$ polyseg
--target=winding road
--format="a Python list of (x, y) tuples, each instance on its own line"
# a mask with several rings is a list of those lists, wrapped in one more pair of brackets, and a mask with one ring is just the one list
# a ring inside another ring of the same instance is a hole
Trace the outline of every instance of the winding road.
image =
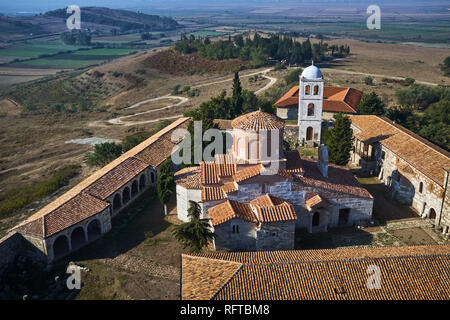
[[(133, 109), (151, 102), (168, 99), (171, 100), (177, 100), (177, 102), (168, 105), (164, 107), (140, 112), (129, 115), (117, 117), (106, 121), (108, 124), (130, 126), (157, 122), (161, 120), (167, 120), (179, 118), (182, 114), (172, 116), (156, 118), (155, 119), (139, 121), (124, 121), (124, 120), (141, 115), (164, 110), (169, 110), (174, 107), (184, 104), (190, 100), (189, 98), (167, 94), (159, 97), (142, 100), (124, 109), (126, 110)], [(272, 68), (268, 68), (260, 71), (247, 74), (240, 76), (242, 79), (256, 75), (260, 75), (269, 80), (269, 83), (255, 92), (255, 94), (260, 94), (270, 88), (276, 83), (278, 79), (267, 75), (268, 72), (272, 70)], [(209, 82), (191, 86), (194, 89), (213, 85), (232, 81), (234, 78), (226, 78), (226, 79)], [(89, 126), (101, 126), (103, 121), (94, 121), (89, 124)]]

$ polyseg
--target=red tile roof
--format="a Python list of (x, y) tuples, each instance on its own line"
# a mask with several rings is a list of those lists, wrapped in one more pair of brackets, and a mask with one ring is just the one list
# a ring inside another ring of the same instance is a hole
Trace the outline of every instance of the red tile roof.
[(338, 166), (333, 164), (329, 164), (328, 169), (328, 177), (326, 178), (322, 175), (317, 167), (317, 161), (306, 159), (302, 159), (304, 171), (304, 175), (296, 175), (297, 180), (301, 182), (303, 185), (317, 187), (322, 189), (321, 194), (328, 192), (333, 193), (337, 192), (340, 194), (333, 196), (342, 197), (349, 197), (354, 196), (368, 198), (373, 198), (371, 194), (361, 185), (348, 168), (342, 166)]
[(450, 153), (440, 148), (423, 138), (384, 117), (380, 117), (371, 115), (360, 115), (356, 116), (352, 115), (350, 118), (354, 126), (362, 131), (353, 135), (359, 139), (367, 143), (378, 141), (385, 147), (389, 149), (405, 161), (412, 167), (421, 172), (440, 186), (443, 186), (445, 172), (442, 168), (450, 167)]
[(273, 130), (280, 129), (284, 128), (284, 121), (275, 115), (260, 111), (257, 111), (249, 113), (240, 116), (236, 118), (232, 121), (232, 125), (234, 129), (249, 130), (257, 131), (264, 130)]
[(84, 220), (101, 212), (107, 208), (109, 204), (85, 193), (81, 193), (59, 207), (50, 214), (45, 215), (28, 223), (15, 228), (16, 231), (25, 234), (33, 235), (42, 238), (47, 238), (67, 228)]
[[(208, 252), (197, 255), (182, 255), (182, 299), (246, 300), (250, 299), (287, 300), (321, 299), (330, 300), (366, 300), (390, 299), (411, 300), (434, 299), (450, 300), (450, 288), (448, 284), (450, 273), (448, 266), (450, 262), (450, 245), (434, 245), (432, 246), (375, 247), (327, 249), (323, 250), (303, 250), (256, 252)], [(368, 268), (372, 265), (379, 266), (381, 273), (381, 289), (371, 289), (367, 288)], [(224, 262), (223, 266), (217, 262)], [(202, 290), (197, 289), (201, 286)]]
[(88, 193), (100, 199), (104, 200), (114, 193), (124, 185), (133, 179), (147, 168), (149, 167), (147, 164), (133, 157), (127, 159), (118, 165), (91, 185), (86, 191)]
[[(351, 88), (334, 87), (330, 86), (324, 86), (323, 112), (335, 112), (358, 113), (358, 106), (362, 97), (362, 92), (358, 90)], [(275, 106), (279, 107), (298, 108), (299, 102), (299, 86), (296, 86), (291, 89), (276, 102)]]
[(213, 226), (216, 226), (224, 223), (232, 219), (237, 218), (248, 222), (257, 223), (258, 221), (249, 204), (239, 202), (230, 200), (224, 202), (209, 209), (208, 212), (209, 217)]
[[(12, 229), (22, 232), (32, 231), (45, 237), (47, 237), (50, 231), (41, 232), (40, 230), (43, 223), (51, 225), (46, 226), (46, 230), (57, 230), (62, 231), (61, 226), (68, 227), (76, 223), (82, 217), (87, 217), (97, 214), (102, 207), (107, 207), (108, 203), (101, 201), (86, 193), (87, 189), (92, 187), (92, 193), (102, 197), (111, 192), (115, 188), (120, 188), (123, 184), (124, 180), (131, 177), (131, 180), (143, 168), (149, 165), (158, 165), (165, 159), (171, 155), (176, 142), (169, 142), (172, 134), (177, 129), (186, 129), (191, 118), (180, 118), (168, 126), (114, 160), (47, 205)], [(113, 176), (113, 180), (107, 179), (102, 180), (104, 184), (98, 183), (104, 176), (109, 174)], [(70, 211), (72, 205), (79, 213)], [(80, 199), (87, 201), (84, 207)]]
[(220, 186), (217, 186), (213, 187), (202, 187), (201, 192), (201, 200), (204, 201), (214, 201), (226, 199), (226, 195), (225, 193)]

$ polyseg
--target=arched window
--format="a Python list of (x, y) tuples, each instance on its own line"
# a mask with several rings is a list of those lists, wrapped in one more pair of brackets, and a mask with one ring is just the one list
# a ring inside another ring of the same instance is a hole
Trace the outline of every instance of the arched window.
[(132, 197), (134, 197), (138, 192), (138, 185), (137, 180), (134, 180), (132, 184), (131, 193)]
[(318, 95), (319, 93), (319, 87), (320, 86), (316, 85), (314, 87), (314, 95)]
[(423, 182), (420, 182), (419, 187), (419, 193), (423, 193)]
[(91, 241), (95, 239), (101, 235), (101, 227), (100, 223), (98, 219), (93, 219), (89, 224), (87, 228), (88, 236), (88, 241)]
[(53, 252), (55, 259), (60, 257), (68, 253), (69, 251), (69, 245), (68, 238), (64, 235), (62, 235), (58, 237), (53, 244)]
[(306, 85), (305, 88), (305, 95), (310, 95), (310, 85)]
[(122, 205), (121, 200), (121, 198), (120, 193), (118, 193), (114, 196), (113, 203), (113, 211), (115, 211), (119, 209), (120, 209), (121, 205)]
[(139, 180), (140, 181), (139, 183), (139, 187), (141, 191), (145, 188), (146, 184), (146, 178), (144, 174), (142, 175), (141, 176)]
[(312, 219), (312, 226), (319, 226), (320, 222), (320, 216), (319, 212), (315, 212)]
[(431, 207), (429, 214), (429, 219), (433, 219), (432, 220), (436, 219), (436, 213), (434, 209), (432, 208)]
[(79, 248), (84, 245), (86, 241), (85, 236), (84, 230), (82, 227), (78, 227), (72, 231), (71, 237), (71, 241), (72, 249), (76, 249)]
[(151, 172), (151, 183), (154, 183), (155, 181), (155, 176), (154, 172)]
[(307, 110), (307, 116), (314, 116), (315, 111), (314, 109), (314, 105), (315, 104), (311, 103), (309, 105), (308, 103)]
[(124, 187), (126, 188), (123, 191), (122, 197), (123, 201), (123, 204), (126, 204), (130, 199), (130, 189), (128, 187)]

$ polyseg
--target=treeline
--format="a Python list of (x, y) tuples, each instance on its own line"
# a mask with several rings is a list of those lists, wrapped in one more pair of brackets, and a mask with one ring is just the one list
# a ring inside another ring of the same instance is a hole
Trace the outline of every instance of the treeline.
[(450, 88), (442, 86), (431, 87), (419, 85), (411, 85), (410, 87), (397, 90), (396, 94), (397, 106), (387, 109), (384, 104), (375, 92), (365, 94), (362, 99), (359, 108), (360, 114), (367, 114), (384, 115), (396, 123), (403, 126), (446, 150), (450, 150)]
[(91, 37), (90, 33), (89, 33), (85, 31), (73, 31), (71, 32), (66, 32), (61, 34), (60, 38), (63, 43), (67, 45), (78, 45), (87, 46), (91, 45), (91, 41), (92, 37)]
[(329, 58), (328, 52), (333, 56), (344, 56), (349, 54), (350, 50), (349, 46), (330, 46), (322, 41), (312, 44), (309, 39), (302, 42), (296, 41), (293, 37), (286, 35), (272, 34), (268, 37), (262, 37), (256, 32), (253, 39), (240, 35), (233, 37), (229, 36), (228, 40), (210, 41), (210, 38), (200, 39), (196, 39), (194, 35), (187, 36), (182, 33), (180, 41), (175, 45), (175, 49), (186, 54), (197, 52), (202, 56), (209, 59), (218, 60), (237, 58), (247, 61), (251, 61), (256, 65), (265, 65), (270, 59), (279, 61), (283, 61), (290, 64), (298, 64), (308, 62), (312, 60), (319, 62)]
[[(92, 23), (111, 26), (119, 28), (122, 32), (132, 30), (155, 31), (173, 30), (180, 26), (174, 19), (167, 17), (163, 17), (155, 15), (150, 15), (129, 11), (95, 7), (81, 7), (82, 23)], [(59, 9), (45, 13), (46, 16), (58, 17), (64, 19), (64, 23), (69, 16), (65, 9)]]

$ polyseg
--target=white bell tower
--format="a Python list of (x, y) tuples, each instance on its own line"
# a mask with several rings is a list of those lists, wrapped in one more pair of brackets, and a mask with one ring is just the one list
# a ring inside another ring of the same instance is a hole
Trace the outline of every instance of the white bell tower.
[(323, 96), (324, 83), (321, 70), (312, 63), (311, 66), (304, 69), (300, 77), (299, 92), (298, 124), (299, 128), (299, 141), (301, 144), (314, 145), (320, 145), (321, 138), (322, 120)]

